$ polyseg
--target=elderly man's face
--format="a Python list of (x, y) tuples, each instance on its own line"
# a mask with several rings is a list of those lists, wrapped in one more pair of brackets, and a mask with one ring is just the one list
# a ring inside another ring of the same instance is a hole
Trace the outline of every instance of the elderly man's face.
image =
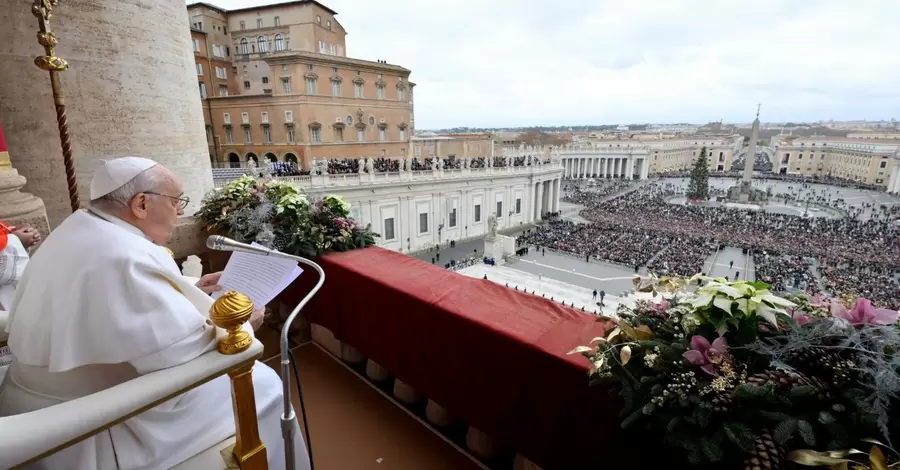
[(165, 244), (173, 234), (179, 216), (183, 215), (183, 211), (186, 200), (183, 195), (183, 188), (177, 177), (167, 169), (161, 166), (153, 169), (161, 172), (164, 177), (163, 181), (155, 191), (142, 193), (136, 196), (132, 203), (132, 211), (138, 220), (137, 227), (156, 244)]

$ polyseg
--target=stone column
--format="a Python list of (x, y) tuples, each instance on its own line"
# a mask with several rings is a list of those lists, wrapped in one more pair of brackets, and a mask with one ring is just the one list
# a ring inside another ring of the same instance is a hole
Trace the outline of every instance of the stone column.
[(552, 188), (553, 190), (552, 207), (552, 211), (555, 212), (559, 211), (559, 197), (561, 180), (557, 178), (553, 180)]
[(641, 161), (640, 179), (646, 179), (648, 178), (649, 170), (649, 159), (644, 157)]
[(17, 169), (12, 167), (1, 122), (0, 125), (0, 218), (12, 225), (30, 224), (44, 236), (49, 235), (49, 226), (43, 201), (29, 193), (24, 193), (20, 191), (26, 183), (26, 179), (18, 173)]
[(538, 182), (534, 184), (533, 192), (534, 194), (534, 205), (533, 212), (535, 221), (539, 221), (541, 213), (541, 196), (539, 192), (540, 187), (540, 183)]
[(633, 156), (629, 156), (627, 161), (626, 172), (626, 176), (629, 180), (633, 179), (634, 171), (634, 158)]
[[(60, 74), (63, 94), (66, 100), (69, 128), (82, 204), (88, 202), (90, 178), (98, 160), (133, 155), (151, 158), (170, 168), (180, 178), (191, 203), (185, 212), (189, 215), (196, 210), (203, 195), (213, 187), (198, 84), (185, 3), (179, 0), (67, 0), (54, 9), (50, 27), (60, 41), (55, 54), (69, 62), (69, 70)], [(10, 2), (0, 20), (0, 62), (0, 120), (5, 126), (10, 153), (18, 170), (28, 181), (26, 189), (44, 200), (51, 226), (55, 226), (70, 213), (61, 149), (48, 73), (34, 66), (34, 58), (45, 51), (36, 41), (37, 21), (31, 12), (31, 2)]]

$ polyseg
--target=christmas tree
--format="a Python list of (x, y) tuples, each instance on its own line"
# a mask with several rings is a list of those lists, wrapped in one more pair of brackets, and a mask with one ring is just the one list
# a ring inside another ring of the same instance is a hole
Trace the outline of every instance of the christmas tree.
[(687, 198), (690, 200), (697, 200), (704, 201), (708, 199), (709, 195), (709, 186), (708, 182), (709, 174), (707, 156), (707, 150), (705, 146), (701, 150), (700, 154), (694, 163), (687, 192)]

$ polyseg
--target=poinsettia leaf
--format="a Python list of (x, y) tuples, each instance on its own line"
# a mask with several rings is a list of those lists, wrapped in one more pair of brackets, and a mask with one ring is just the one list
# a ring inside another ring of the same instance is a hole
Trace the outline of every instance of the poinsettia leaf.
[(730, 298), (722, 296), (716, 296), (713, 300), (713, 305), (718, 308), (730, 314), (732, 305), (734, 302), (734, 300)]

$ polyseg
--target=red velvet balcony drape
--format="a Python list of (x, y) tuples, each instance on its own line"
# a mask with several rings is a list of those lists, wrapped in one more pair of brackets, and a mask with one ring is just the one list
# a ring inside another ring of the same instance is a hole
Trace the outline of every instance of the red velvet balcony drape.
[[(587, 362), (582, 356), (566, 356), (566, 352), (603, 334), (603, 324), (595, 321), (595, 317), (561, 306), (542, 297), (515, 291), (486, 280), (469, 278), (389, 250), (374, 247), (363, 250), (330, 254), (319, 259), (327, 277), (323, 288), (303, 312), (310, 321), (329, 328), (337, 338), (349, 344), (460, 418), (506, 444), (547, 469), (616, 468), (617, 462), (635, 468), (635, 454), (623, 451), (619, 437), (619, 404), (603, 388), (588, 387)], [(317, 275), (307, 270), (282, 296), (287, 303), (298, 301), (314, 284)]]

